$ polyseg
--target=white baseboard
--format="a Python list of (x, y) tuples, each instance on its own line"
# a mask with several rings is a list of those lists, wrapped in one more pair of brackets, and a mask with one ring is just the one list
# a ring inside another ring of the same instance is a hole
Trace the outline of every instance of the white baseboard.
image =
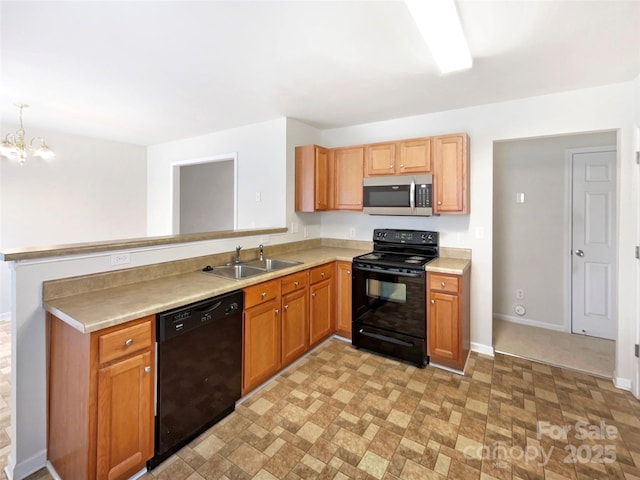
[(3, 312), (1, 313), (0, 314), (0, 321), (9, 321), (11, 318), (11, 313), (9, 312)]
[(565, 327), (564, 325), (557, 325), (530, 319), (494, 313), (493, 318), (509, 322), (521, 324), (529, 326), (537, 327), (567, 333), (571, 333)]
[(9, 456), (7, 465), (4, 470), (8, 480), (21, 480), (47, 466), (47, 453), (44, 449), (27, 459), (19, 463), (15, 464), (14, 463), (12, 455)]
[(495, 356), (495, 354), (493, 346), (486, 345), (478, 343), (472, 342), (471, 341), (470, 347), (471, 351), (486, 355), (493, 357)]
[(46, 467), (49, 473), (53, 478), (55, 480), (62, 480), (62, 479), (58, 474), (53, 465), (48, 461)]
[(632, 389), (632, 383), (631, 379), (630, 379), (619, 377), (614, 376), (614, 386), (621, 389), (629, 391), (633, 390)]

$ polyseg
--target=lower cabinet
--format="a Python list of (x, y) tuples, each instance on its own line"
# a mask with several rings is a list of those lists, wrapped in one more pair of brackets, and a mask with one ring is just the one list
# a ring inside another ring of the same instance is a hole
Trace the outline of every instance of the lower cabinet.
[(308, 299), (308, 289), (307, 270), (289, 275), (281, 279), (281, 290), (282, 294), (281, 305), (281, 363), (283, 367), (291, 363), (302, 355), (308, 350), (309, 344)]
[(115, 480), (126, 479), (145, 467), (146, 463), (153, 455), (155, 317), (151, 316), (85, 335), (54, 316), (49, 314), (48, 391), (48, 459), (62, 479)]
[(351, 339), (352, 303), (352, 275), (351, 273), (352, 263), (347, 261), (338, 261), (336, 271), (337, 272), (336, 279), (336, 333), (340, 336)]
[(244, 288), (243, 338), (243, 360), (242, 391), (243, 395), (261, 384), (280, 370), (281, 364), (281, 350), (280, 289), (280, 283), (278, 279)]
[(461, 275), (444, 274), (428, 272), (427, 277), (427, 327), (427, 349), (430, 363), (434, 363), (457, 370), (463, 371), (469, 352), (470, 345), (469, 284), (469, 271)]
[(310, 342), (310, 346), (314, 346), (332, 334), (335, 329), (335, 304), (334, 299), (335, 293), (334, 278), (335, 262), (332, 262), (310, 269), (309, 273), (310, 309), (309, 307), (310, 330), (309, 334)]

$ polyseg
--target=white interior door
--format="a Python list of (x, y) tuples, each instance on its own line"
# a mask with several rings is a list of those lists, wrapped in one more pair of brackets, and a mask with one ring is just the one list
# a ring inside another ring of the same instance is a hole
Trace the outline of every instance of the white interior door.
[(615, 339), (616, 325), (616, 237), (615, 223), (616, 179), (616, 148), (576, 152), (572, 154), (572, 326), (572, 332), (610, 339)]

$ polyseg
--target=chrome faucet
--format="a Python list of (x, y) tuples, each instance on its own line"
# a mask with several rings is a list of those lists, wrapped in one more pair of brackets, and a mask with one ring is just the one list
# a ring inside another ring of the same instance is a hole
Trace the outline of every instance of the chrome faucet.
[(259, 260), (262, 261), (263, 259), (263, 248), (264, 250), (263, 244), (260, 244), (259, 247)]
[(235, 250), (234, 263), (241, 263), (240, 258), (240, 251), (242, 247), (243, 246), (236, 246)]

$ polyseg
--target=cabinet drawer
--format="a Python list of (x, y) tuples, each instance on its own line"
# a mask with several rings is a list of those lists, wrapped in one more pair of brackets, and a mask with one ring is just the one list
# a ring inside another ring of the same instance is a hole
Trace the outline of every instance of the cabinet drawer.
[(279, 280), (271, 280), (273, 281), (264, 282), (244, 289), (244, 308), (246, 309), (256, 305), (258, 305), (275, 298), (279, 296)]
[(428, 273), (428, 279), (429, 289), (434, 290), (447, 292), (454, 293), (458, 294), (459, 282), (460, 280), (458, 276), (436, 274)]
[(99, 348), (99, 364), (107, 363), (130, 354), (150, 347), (153, 342), (152, 322), (149, 320), (138, 324), (127, 327), (99, 336), (98, 342)]
[(281, 291), (282, 295), (283, 295), (307, 286), (307, 273), (308, 272), (304, 271), (293, 274), (287, 276), (281, 279)]
[(329, 279), (333, 277), (335, 266), (333, 262), (328, 264), (322, 265), (311, 269), (309, 283), (314, 284), (320, 281)]

